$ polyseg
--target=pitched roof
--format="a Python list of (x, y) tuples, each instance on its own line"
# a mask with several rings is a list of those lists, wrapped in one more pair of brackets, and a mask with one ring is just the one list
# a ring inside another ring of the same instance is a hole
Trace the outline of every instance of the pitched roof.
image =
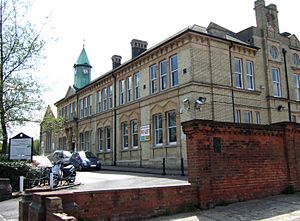
[(77, 60), (75, 65), (74, 66), (82, 65), (92, 67), (90, 64), (87, 54), (84, 47), (83, 48)]

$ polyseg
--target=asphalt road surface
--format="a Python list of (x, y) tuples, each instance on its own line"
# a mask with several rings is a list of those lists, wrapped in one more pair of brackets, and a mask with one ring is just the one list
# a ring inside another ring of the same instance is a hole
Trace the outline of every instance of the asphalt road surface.
[(138, 188), (144, 187), (163, 186), (168, 186), (188, 184), (187, 177), (175, 176), (168, 176), (145, 174), (137, 173), (133, 173), (113, 171), (106, 171), (100, 170), (102, 171), (91, 171), (77, 172), (76, 183), (80, 183), (80, 185), (70, 188), (70, 190), (98, 190), (115, 189)]

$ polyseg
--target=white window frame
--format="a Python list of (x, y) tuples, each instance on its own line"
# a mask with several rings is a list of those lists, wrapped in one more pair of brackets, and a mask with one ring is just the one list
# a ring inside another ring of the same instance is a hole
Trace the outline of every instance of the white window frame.
[(85, 138), (84, 133), (80, 133), (80, 150), (84, 150), (85, 142)]
[(295, 84), (296, 99), (298, 101), (300, 101), (300, 75), (295, 74), (294, 76)]
[(277, 47), (276, 48), (273, 44), (270, 49), (270, 54), (273, 59), (277, 59), (279, 55), (279, 53)]
[[(252, 124), (253, 122), (253, 120), (252, 111), (245, 111), (243, 112), (244, 116), (244, 123)], [(247, 118), (247, 122), (246, 120)], [(249, 118), (249, 122), (248, 120)]]
[(106, 143), (105, 141), (106, 151), (109, 152), (111, 151), (111, 134), (110, 127), (105, 127), (105, 137)]
[[(168, 112), (167, 113), (167, 143), (173, 145), (171, 144), (175, 144), (177, 143), (177, 126), (176, 111), (170, 111)], [(170, 120), (171, 114), (175, 114), (175, 125), (170, 125)], [(170, 138), (171, 132), (174, 128), (175, 130), (175, 138), (176, 140), (174, 141), (170, 141)]]
[[(243, 66), (242, 59), (238, 58), (235, 58), (234, 61), (234, 86), (237, 88), (243, 88)], [(238, 66), (240, 70), (236, 70), (237, 68)], [(237, 62), (239, 63), (236, 63)]]
[[(130, 124), (131, 126), (131, 144), (132, 148), (138, 148), (139, 145), (138, 140), (138, 122), (135, 118), (135, 120), (131, 120)], [(137, 142), (135, 146), (135, 138), (136, 136), (136, 140)], [(136, 130), (133, 129), (137, 128), (136, 129)]]
[(98, 134), (98, 150), (99, 152), (103, 152), (103, 129), (102, 128), (98, 128), (97, 132)]
[(239, 110), (235, 110), (235, 122), (237, 123), (241, 123), (241, 111)]
[[(168, 87), (167, 69), (167, 60), (165, 59), (166, 60), (162, 60), (160, 63), (160, 90), (163, 91), (167, 89)], [(163, 70), (163, 66), (165, 67), (165, 71)], [(163, 82), (165, 82), (166, 87), (165, 85), (165, 88)]]
[(126, 78), (126, 87), (127, 91), (126, 96), (127, 94), (126, 98), (127, 96), (127, 102), (131, 102), (133, 99), (132, 84), (132, 76), (130, 76)]
[(102, 100), (102, 111), (106, 111), (107, 109), (107, 88), (103, 88), (101, 93), (103, 94), (101, 96)]
[(101, 109), (102, 107), (101, 108), (102, 95), (101, 90), (97, 91), (97, 113), (99, 113), (103, 110)]
[[(177, 54), (170, 57), (170, 71), (171, 83), (171, 87), (174, 87), (178, 85), (179, 83), (178, 66), (178, 58)], [(176, 60), (176, 64), (175, 62)]]
[(254, 90), (255, 87), (254, 82), (254, 63), (251, 61), (246, 61), (246, 69), (247, 85), (247, 89), (250, 90)]
[(125, 80), (123, 79), (124, 80), (120, 80), (119, 83), (119, 105), (123, 105), (125, 100), (124, 98), (125, 98), (124, 94), (125, 86)]
[(86, 131), (84, 134), (85, 138), (85, 149), (86, 151), (90, 151), (91, 147), (90, 148), (91, 135), (90, 131)]
[(122, 147), (125, 151), (126, 150), (129, 148), (129, 135), (128, 130), (129, 132), (128, 123), (129, 122), (123, 122), (121, 125), (122, 143)]
[(261, 117), (260, 112), (255, 112), (256, 116), (256, 124), (260, 124), (261, 122)]
[[(154, 132), (154, 145), (157, 146), (162, 146), (163, 144), (163, 123), (162, 114), (157, 114), (153, 116), (153, 122), (154, 128), (153, 126)], [(159, 138), (161, 137), (161, 142), (159, 142)], [(161, 127), (158, 125), (161, 124)]]
[(272, 76), (273, 88), (273, 95), (276, 97), (282, 97), (281, 84), (280, 74), (280, 70), (277, 68), (272, 67), (272, 71), (271, 71)]
[(94, 96), (90, 95), (89, 94), (88, 99), (89, 103), (88, 101), (89, 107), (88, 106), (89, 109), (89, 113), (88, 114), (89, 116), (93, 114), (93, 97)]
[(139, 99), (141, 96), (140, 88), (141, 82), (141, 74), (142, 73), (138, 72), (134, 74), (134, 96), (135, 100)]
[(157, 67), (155, 63), (154, 65), (153, 65), (149, 67), (150, 83), (150, 90), (151, 94), (154, 94), (158, 92), (157, 77)]
[(113, 90), (113, 86), (112, 85), (108, 87), (107, 90), (107, 95), (108, 99), (106, 100), (108, 100), (107, 105), (108, 109), (112, 109), (113, 105), (113, 100), (112, 96)]
[(80, 116), (80, 118), (83, 118), (84, 116), (84, 110), (83, 103), (83, 99), (80, 99), (79, 102)]

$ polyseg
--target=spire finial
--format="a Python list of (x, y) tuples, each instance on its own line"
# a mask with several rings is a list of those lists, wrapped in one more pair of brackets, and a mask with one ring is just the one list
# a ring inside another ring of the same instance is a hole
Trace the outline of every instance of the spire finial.
[(83, 37), (83, 48), (85, 48), (85, 39)]

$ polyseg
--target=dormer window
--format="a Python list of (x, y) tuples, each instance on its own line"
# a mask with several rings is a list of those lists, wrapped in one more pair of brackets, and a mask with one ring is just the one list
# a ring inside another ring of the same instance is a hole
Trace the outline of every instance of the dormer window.
[(300, 59), (298, 54), (294, 53), (292, 59), (294, 67), (295, 66), (299, 66), (300, 64)]
[(278, 57), (278, 51), (277, 47), (273, 46), (271, 46), (270, 51), (271, 56), (273, 59), (277, 59)]

